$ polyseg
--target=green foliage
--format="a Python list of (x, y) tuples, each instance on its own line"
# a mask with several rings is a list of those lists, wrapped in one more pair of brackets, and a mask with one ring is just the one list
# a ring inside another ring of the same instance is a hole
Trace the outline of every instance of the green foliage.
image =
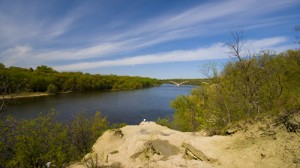
[(24, 120), (20, 124), (20, 128), (17, 128), (16, 137), (15, 152), (15, 156), (11, 162), (12, 166), (21, 167), (36, 167), (44, 165), (48, 162), (52, 161), (54, 165), (61, 166), (67, 158), (66, 154), (67, 148), (67, 134), (66, 129), (63, 128), (62, 124), (54, 123), (52, 115), (47, 115), (43, 117), (41, 116), (29, 121)]
[(201, 129), (212, 130), (220, 130), (230, 124), (246, 118), (251, 118), (264, 113), (275, 114), (280, 111), (291, 111), (300, 108), (300, 50), (290, 50), (286, 52), (276, 55), (270, 52), (263, 52), (254, 56), (246, 58), (239, 58), (239, 60), (227, 63), (220, 75), (216, 75), (212, 80), (200, 89), (195, 90), (188, 96), (181, 96), (176, 98), (170, 105), (177, 111), (174, 114), (174, 123), (177, 129), (184, 131), (196, 131)]
[(109, 124), (106, 119), (106, 117), (102, 117), (102, 116), (101, 112), (96, 112), (94, 117), (93, 117), (91, 126), (92, 134), (93, 141), (99, 138), (99, 136), (103, 134), (104, 131), (108, 129), (108, 124)]
[(0, 64), (0, 69), (4, 69), (5, 67), (5, 65), (1, 63)]
[(11, 117), (7, 117), (1, 120), (0, 121), (0, 167), (41, 167), (45, 166), (47, 162), (50, 162), (57, 167), (64, 167), (68, 162), (82, 158), (86, 153), (90, 151), (92, 146), (100, 135), (109, 127), (105, 117), (103, 118), (100, 112), (96, 112), (95, 117), (88, 119), (81, 115), (76, 116), (70, 125), (55, 122), (54, 113), (43, 116), (39, 116), (31, 120), (26, 120), (18, 121)]
[(6, 119), (2, 120), (0, 126), (4, 128), (0, 133), (1, 137), (0, 158), (2, 158), (0, 166), (7, 167), (36, 167), (45, 165), (46, 163), (50, 161), (54, 164), (61, 167), (63, 163), (67, 160), (67, 131), (62, 124), (54, 122), (53, 117), (54, 113), (43, 116), (39, 116), (31, 121), (27, 120), (17, 121), (11, 117), (7, 117)]
[(39, 66), (38, 66), (35, 71), (35, 72), (40, 73), (56, 73), (56, 72), (53, 68), (43, 65)]
[(108, 129), (108, 122), (106, 121), (106, 117), (102, 117), (100, 112), (96, 112), (95, 116), (91, 119), (86, 118), (83, 114), (78, 114), (73, 120), (70, 126), (70, 138), (72, 146), (71, 145), (72, 157), (70, 158), (78, 159), (82, 158), (84, 155), (90, 151), (91, 147), (95, 142), (100, 135), (102, 135), (103, 132)]
[(47, 92), (53, 94), (57, 93), (58, 89), (54, 84), (50, 84), (47, 88)]
[[(71, 91), (95, 91), (110, 90), (114, 89), (115, 90), (136, 89), (150, 87), (160, 84), (160, 82), (156, 79), (141, 77), (118, 76), (112, 75), (96, 75), (84, 74), (80, 72), (64, 72), (60, 73), (51, 68), (44, 65), (37, 67), (34, 71), (32, 68), (26, 69), (27, 68), (12, 67), (6, 68), (2, 63), (0, 66), (0, 76), (4, 76), (8, 78), (8, 83), (11, 93), (14, 93), (22, 91), (43, 92), (50, 91), (51, 94), (53, 89), (58, 92)], [(56, 90), (55, 87), (52, 86), (56, 86)]]
[(117, 129), (127, 126), (127, 124), (125, 123), (115, 123), (111, 125), (110, 124), (109, 129)]
[(181, 96), (177, 97), (174, 101), (171, 102), (171, 107), (172, 107), (177, 110), (174, 114), (173, 119), (174, 117), (173, 126), (177, 129), (183, 131), (195, 131), (200, 130), (203, 126), (203, 118), (204, 100), (204, 96), (202, 93), (202, 89), (203, 88), (199, 87), (198, 88), (192, 91), (191, 95), (185, 96)]
[(167, 117), (163, 118), (158, 118), (156, 121), (157, 124), (171, 128), (173, 128), (170, 122), (170, 119)]

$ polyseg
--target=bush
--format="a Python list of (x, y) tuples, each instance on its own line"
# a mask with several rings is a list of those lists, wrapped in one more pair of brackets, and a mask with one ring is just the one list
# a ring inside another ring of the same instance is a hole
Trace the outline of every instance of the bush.
[(47, 88), (47, 92), (51, 94), (53, 94), (57, 93), (58, 90), (57, 86), (53, 85), (55, 84), (50, 84)]
[(77, 116), (70, 125), (63, 124), (55, 121), (54, 117), (55, 113), (53, 113), (43, 116), (41, 115), (31, 120), (26, 120), (18, 121), (11, 117), (7, 117), (1, 120), (0, 121), (0, 167), (41, 167), (45, 166), (47, 162), (50, 162), (57, 167), (65, 167), (68, 162), (80, 159), (88, 152), (90, 151), (92, 146), (100, 135), (109, 127), (105, 117), (102, 117), (100, 112), (96, 112), (95, 117), (89, 120), (82, 115)]
[(172, 125), (170, 119), (167, 117), (163, 118), (158, 118), (156, 121), (157, 124), (171, 128), (172, 128)]

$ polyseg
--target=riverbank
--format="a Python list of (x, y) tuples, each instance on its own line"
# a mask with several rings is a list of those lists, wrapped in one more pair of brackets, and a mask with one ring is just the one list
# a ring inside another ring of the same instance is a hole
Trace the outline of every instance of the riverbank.
[[(152, 122), (143, 122), (137, 125), (126, 126), (122, 128), (105, 132), (97, 141), (93, 147), (93, 152), (86, 155), (81, 163), (77, 163), (70, 166), (70, 168), (81, 168), (88, 167), (93, 165), (113, 167), (195, 167), (211, 168), (214, 167), (229, 167), (236, 168), (240, 167), (249, 168), (268, 168), (295, 167), (300, 166), (300, 115), (298, 111), (291, 119), (290, 115), (287, 119), (281, 120), (272, 120), (265, 119), (255, 122), (246, 122), (228, 132), (229, 136), (206, 136), (200, 133), (182, 132), (176, 131)], [(291, 124), (296, 124), (295, 130), (289, 129)]]
[(0, 97), (0, 99), (18, 99), (25, 98), (38, 97), (47, 96), (51, 95), (51, 94), (44, 92), (21, 92), (23, 93), (10, 94), (3, 96), (5, 97)]

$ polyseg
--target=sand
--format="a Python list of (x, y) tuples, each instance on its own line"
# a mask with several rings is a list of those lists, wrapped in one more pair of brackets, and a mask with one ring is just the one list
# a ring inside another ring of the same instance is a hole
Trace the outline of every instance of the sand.
[(136, 168), (143, 167), (163, 168), (186, 167), (191, 168), (195, 167), (208, 168), (236, 168), (293, 168), (300, 167), (300, 137), (299, 132), (288, 132), (283, 124), (276, 125), (276, 124), (271, 125), (265, 122), (260, 122), (246, 126), (245, 125), (234, 134), (226, 136), (204, 136), (199, 133), (181, 132), (170, 129), (152, 122), (142, 122), (138, 125), (126, 126), (120, 129), (107, 131), (97, 140), (93, 147), (93, 152), (86, 155), (81, 163), (76, 163), (68, 167), (73, 168), (81, 168), (92, 166)]

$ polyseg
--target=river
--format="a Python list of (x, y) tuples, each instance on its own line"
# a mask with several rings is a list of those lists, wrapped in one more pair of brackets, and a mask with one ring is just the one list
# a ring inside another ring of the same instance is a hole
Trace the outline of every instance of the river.
[(30, 119), (36, 117), (41, 113), (47, 113), (53, 110), (58, 111), (57, 119), (62, 122), (67, 122), (72, 120), (77, 113), (82, 113), (88, 117), (94, 115), (96, 111), (100, 111), (103, 116), (107, 116), (107, 120), (111, 123), (119, 123), (124, 122), (128, 124), (139, 124), (144, 119), (150, 121), (154, 121), (160, 117), (171, 117), (175, 111), (170, 106), (170, 102), (180, 95), (187, 95), (195, 87), (190, 85), (183, 85), (179, 87), (173, 85), (165, 84), (158, 87), (155, 87), (143, 89), (122, 91), (98, 92), (77, 93), (63, 94), (52, 96), (18, 99), (15, 104), (10, 104), (0, 116), (0, 118), (9, 114), (13, 116), (17, 119)]

